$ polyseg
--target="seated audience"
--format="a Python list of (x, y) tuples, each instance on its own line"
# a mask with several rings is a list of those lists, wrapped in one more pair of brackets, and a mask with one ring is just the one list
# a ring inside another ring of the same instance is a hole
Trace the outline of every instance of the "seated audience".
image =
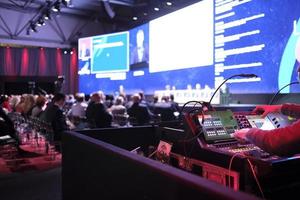
[(160, 115), (161, 121), (171, 121), (176, 119), (176, 117), (174, 113), (178, 111), (176, 109), (173, 105), (169, 100), (169, 96), (163, 96), (161, 102), (157, 102), (154, 106), (153, 111), (154, 109), (154, 114), (159, 115)]
[(16, 112), (22, 113), (21, 114), (25, 117), (27, 117), (31, 115), (31, 111), (35, 103), (35, 99), (33, 95), (29, 94), (25, 94), (21, 96), (21, 100), (19, 104), (18, 104), (16, 108)]
[(172, 105), (173, 108), (174, 106), (174, 108), (178, 113), (180, 110), (180, 108), (178, 103), (176, 101), (175, 103), (174, 96), (173, 94), (170, 94), (170, 101)]
[(124, 100), (122, 96), (118, 96), (115, 101), (114, 105), (111, 106), (110, 109), (109, 109), (113, 116), (114, 115), (116, 114), (123, 115), (126, 113), (126, 109), (124, 105), (122, 104), (124, 104)]
[(150, 122), (151, 114), (149, 110), (146, 105), (140, 102), (141, 100), (141, 98), (139, 94), (135, 94), (131, 97), (132, 101), (132, 105), (128, 108), (127, 112), (132, 120), (131, 123), (135, 123), (137, 125), (144, 125)]
[(105, 105), (104, 104), (105, 97), (103, 93), (104, 92), (98, 92), (93, 94), (92, 95), (90, 101), (86, 110), (86, 117), (90, 128), (100, 128), (111, 127), (112, 117), (108, 112)]
[(86, 111), (87, 105), (84, 101), (85, 97), (84, 94), (82, 94), (78, 93), (77, 95), (76, 93), (75, 100), (76, 98), (76, 103), (72, 105), (70, 110), (69, 111), (68, 115), (73, 116), (71, 117), (85, 118), (86, 114)]
[[(52, 102), (47, 105), (47, 107), (43, 113), (41, 114), (40, 119), (51, 124), (54, 133), (53, 137), (54, 141), (61, 141), (61, 136), (64, 130), (68, 130), (70, 128), (69, 127), (66, 122), (66, 118), (63, 111), (63, 107), (65, 103), (65, 99), (66, 97), (64, 94), (60, 93), (56, 93), (52, 100)], [(56, 150), (60, 151), (59, 146), (56, 146)]]
[(44, 107), (46, 103), (47, 100), (46, 99), (44, 96), (41, 95), (37, 97), (35, 104), (32, 109), (31, 112), (31, 116), (34, 117), (40, 117), (41, 113), (44, 111)]
[(115, 101), (114, 105), (111, 106), (109, 110), (113, 116), (113, 120), (115, 124), (122, 126), (126, 125), (127, 124), (128, 116), (127, 118), (126, 107), (122, 104), (124, 104), (124, 100), (122, 96), (118, 96)]

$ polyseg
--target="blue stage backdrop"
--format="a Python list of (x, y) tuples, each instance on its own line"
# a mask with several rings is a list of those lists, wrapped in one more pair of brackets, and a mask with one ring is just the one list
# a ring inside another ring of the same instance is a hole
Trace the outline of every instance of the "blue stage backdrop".
[[(88, 94), (98, 90), (113, 94), (119, 91), (120, 86), (124, 88), (127, 94), (143, 91), (147, 94), (152, 94), (157, 90), (164, 90), (169, 87), (178, 90), (190, 88), (215, 88), (225, 79), (233, 75), (243, 73), (252, 73), (258, 75), (258, 78), (234, 78), (226, 84), (231, 93), (274, 93), (289, 82), (296, 81), (297, 67), (300, 62), (300, 25), (299, 18), (300, 2), (294, 0), (276, 1), (247, 0), (241, 1), (222, 1), (204, 0), (125, 32), (109, 34), (79, 39), (79, 91)], [(285, 92), (300, 92), (299, 84), (286, 88)]]

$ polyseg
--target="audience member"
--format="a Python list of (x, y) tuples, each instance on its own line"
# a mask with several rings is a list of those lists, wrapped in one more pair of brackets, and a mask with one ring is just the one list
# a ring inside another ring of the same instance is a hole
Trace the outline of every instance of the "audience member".
[(92, 94), (90, 101), (86, 110), (86, 114), (87, 120), (89, 124), (90, 128), (100, 128), (111, 127), (112, 117), (108, 112), (103, 102), (104, 102), (105, 98), (103, 92), (99, 92)]
[(86, 111), (87, 105), (84, 101), (85, 97), (83, 93), (78, 93), (77, 95), (76, 93), (75, 100), (76, 98), (76, 103), (72, 105), (70, 110), (69, 111), (68, 115), (74, 117), (85, 118), (86, 114)]
[(9, 103), (12, 109), (12, 112), (16, 112), (16, 108), (20, 101), (20, 96), (18, 95), (14, 95), (10, 98)]
[(118, 96), (115, 101), (114, 105), (112, 105), (110, 109), (109, 109), (112, 114), (114, 115), (118, 114), (119, 115), (124, 115), (126, 113), (126, 109), (124, 105), (122, 104), (124, 104), (124, 100), (122, 96)]
[[(69, 127), (66, 122), (66, 118), (63, 111), (63, 107), (65, 103), (65, 99), (66, 97), (64, 94), (60, 93), (56, 93), (53, 98), (51, 103), (48, 104), (47, 107), (43, 113), (41, 114), (40, 119), (51, 124), (54, 133), (53, 137), (54, 141), (61, 141), (61, 136), (64, 130), (68, 130), (70, 128)], [(57, 144), (56, 149), (56, 150), (60, 151), (60, 148)]]
[(136, 123), (136, 125), (144, 125), (150, 122), (151, 114), (149, 110), (146, 105), (141, 103), (141, 98), (139, 94), (135, 94), (130, 98), (132, 99), (132, 103), (131, 107), (128, 108), (127, 112), (131, 118), (132, 119), (131, 123)]
[(171, 121), (176, 119), (176, 117), (174, 114), (174, 112), (178, 111), (176, 109), (169, 100), (170, 99), (169, 96), (163, 96), (161, 102), (156, 102), (158, 103), (154, 104), (154, 114), (159, 115), (162, 122), (163, 121)]
[(178, 103), (176, 101), (175, 103), (174, 96), (173, 94), (170, 94), (170, 101), (172, 105), (173, 108), (174, 106), (174, 108), (178, 113), (180, 110), (180, 108)]
[(41, 113), (44, 111), (44, 107), (46, 103), (47, 99), (43, 96), (41, 95), (37, 97), (35, 104), (32, 109), (31, 112), (31, 116), (34, 117), (40, 117)]
[(128, 117), (126, 111), (126, 107), (122, 104), (124, 104), (124, 100), (122, 96), (118, 96), (115, 101), (114, 105), (112, 105), (110, 109), (109, 109), (113, 117), (113, 121), (115, 125), (124, 126), (128, 124)]

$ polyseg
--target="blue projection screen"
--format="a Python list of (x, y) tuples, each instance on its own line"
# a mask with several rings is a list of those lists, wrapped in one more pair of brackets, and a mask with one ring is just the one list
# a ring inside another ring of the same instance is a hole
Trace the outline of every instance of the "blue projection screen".
[[(273, 93), (286, 84), (297, 80), (296, 71), (300, 61), (300, 25), (299, 18), (300, 2), (294, 0), (276, 1), (246, 0), (241, 1), (211, 0), (203, 0), (197, 3), (149, 22), (126, 32), (103, 35), (79, 39), (79, 91), (87, 94), (99, 90), (112, 94), (118, 92), (120, 87), (124, 88), (127, 94), (143, 91), (147, 94), (151, 95), (158, 91), (183, 91), (207, 89), (213, 90), (225, 79), (233, 75), (243, 73), (252, 73), (258, 75), (258, 78), (234, 78), (226, 84), (231, 93)], [(299, 85), (294, 85), (286, 88), (285, 92), (300, 92)], [(197, 96), (190, 96), (192, 100)]]
[(99, 73), (125, 71), (125, 72), (129, 70), (129, 61), (128, 56), (129, 52), (128, 43), (128, 32), (124, 32), (122, 33), (118, 33), (98, 36), (92, 37), (92, 51), (93, 53), (91, 59), (91, 73)]

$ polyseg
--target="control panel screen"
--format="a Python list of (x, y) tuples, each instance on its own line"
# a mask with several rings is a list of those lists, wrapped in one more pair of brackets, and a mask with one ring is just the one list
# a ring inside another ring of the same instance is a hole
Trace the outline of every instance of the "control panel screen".
[[(235, 140), (232, 135), (235, 131), (235, 130), (239, 129), (238, 124), (236, 120), (233, 115), (232, 111), (227, 110), (229, 111), (213, 111), (205, 113), (204, 117), (204, 121), (202, 125), (202, 126), (204, 137), (207, 143), (215, 143), (222, 142), (230, 140)], [(198, 116), (200, 117), (198, 118), (200, 123), (202, 122), (202, 116)]]

